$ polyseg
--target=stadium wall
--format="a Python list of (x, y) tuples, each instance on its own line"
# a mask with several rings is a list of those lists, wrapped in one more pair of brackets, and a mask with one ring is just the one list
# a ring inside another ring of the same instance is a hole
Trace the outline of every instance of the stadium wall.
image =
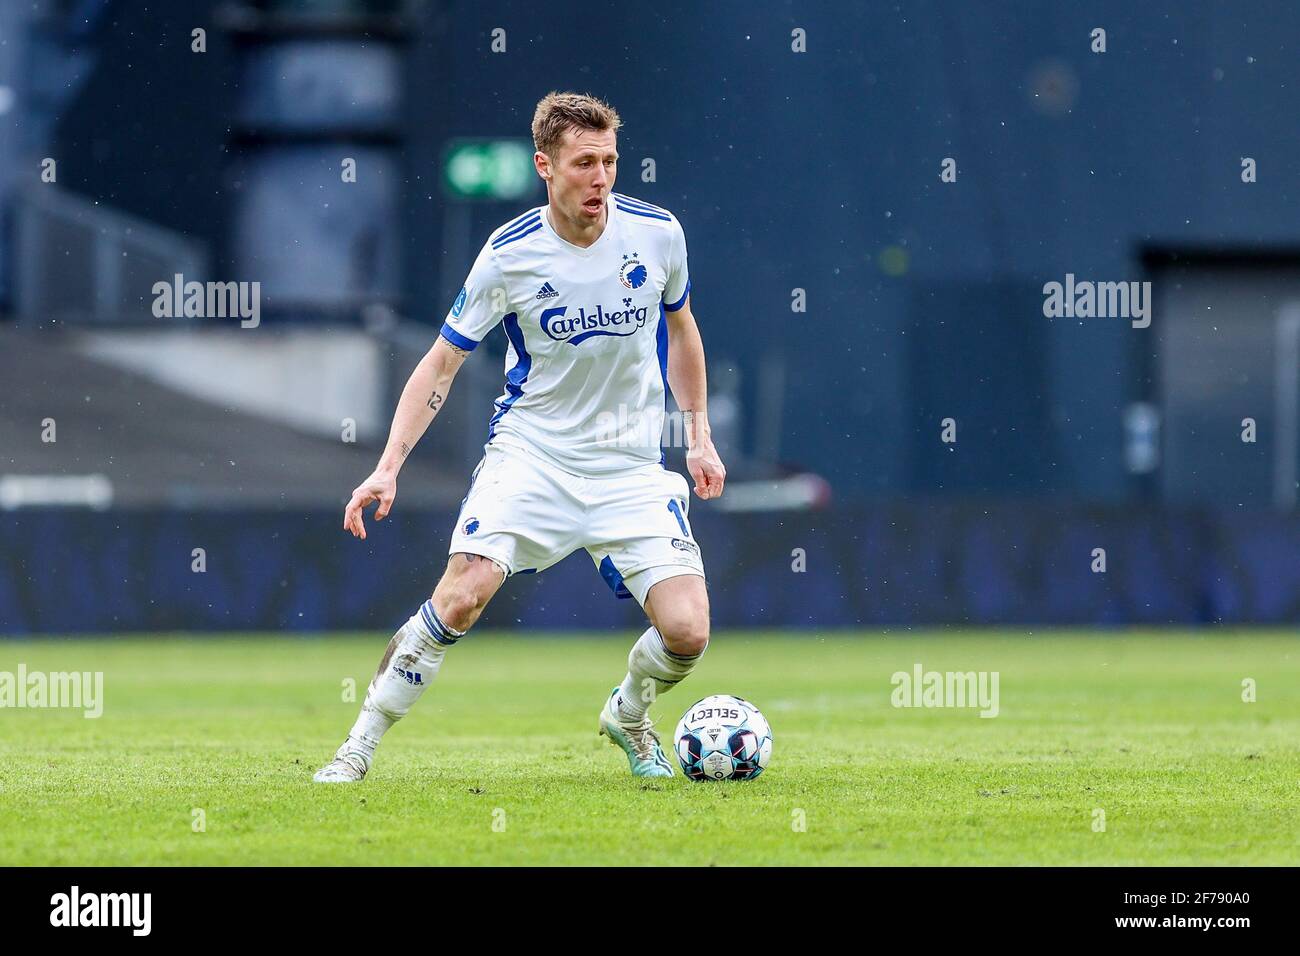
[[(277, 85), (248, 65), (228, 32), (213, 26), (203, 59), (189, 52), (190, 29), (221, 22), (222, 0), (171, 0), (164, 4), (116, 3), (99, 41), (113, 49), (59, 119), (48, 154), (79, 158), (59, 166), (64, 188), (200, 239), (215, 250), (221, 278), (263, 280), (270, 269), (353, 304), (355, 293), (400, 297), (400, 312), (439, 325), (487, 232), (534, 203), (452, 204), (437, 185), (448, 141), (459, 137), (527, 136), (533, 105), (550, 89), (576, 88), (606, 95), (622, 112), (620, 190), (675, 210), (690, 242), (693, 305), (712, 361), (737, 370), (741, 409), (776, 405), (797, 428), (774, 429), (773, 458), (826, 477), (838, 494), (896, 496), (915, 493), (1074, 495), (1115, 504), (1134, 494), (1124, 455), (1124, 415), (1131, 402), (1145, 399), (1141, 360), (1155, 335), (1112, 321), (1057, 321), (1044, 318), (1042, 287), (1070, 273), (1098, 281), (1142, 281), (1141, 248), (1147, 244), (1226, 247), (1294, 244), (1294, 204), (1277, 199), (1299, 168), (1300, 126), (1276, 105), (1292, 94), (1300, 5), (1266, 0), (1244, 19), (1237, 4), (1000, 1), (972, 4), (827, 3), (664, 2), (636, 12), (635, 39), (616, 17), (591, 18), (586, 2), (454, 1), (410, 5), (417, 39), (404, 52), (402, 115), (389, 134), (403, 144), (397, 169), (384, 165), (345, 187), (317, 149), (254, 147), (252, 165), (227, 138)], [(956, 485), (938, 468), (933, 410), (966, 423), (997, 422), (996, 469), (973, 469)], [(764, 423), (753, 413), (740, 423), (744, 448), (756, 453)], [(336, 186), (328, 213), (300, 199), (327, 179)], [(376, 81), (382, 124), (393, 122), (392, 86)], [(493, 30), (509, 26), (508, 54), (492, 53)], [(1259, 183), (1241, 182), (1245, 156), (1259, 160)], [(775, 400), (767, 367), (791, 369)], [(282, 221), (267, 229), (251, 203), (274, 209)], [(1106, 28), (1108, 52), (1093, 52), (1091, 33)], [(806, 31), (807, 53), (791, 50), (793, 29)], [(939, 179), (944, 159), (956, 162), (957, 181)], [(807, 312), (791, 311), (795, 289), (805, 291)], [(286, 201), (267, 207), (258, 183)], [(123, 122), (123, 103), (146, 123)], [(257, 246), (238, 241), (247, 225)], [(336, 268), (355, 253), (355, 269)]]
[[(816, 512), (734, 515), (697, 508), (692, 527), (704, 546), (715, 627), (833, 628), (950, 625), (1110, 625), (1279, 624), (1300, 620), (1300, 517), (1264, 512), (1061, 507), (1045, 504), (896, 504)], [(97, 633), (167, 630), (390, 630), (427, 596), (445, 561), (450, 511), (399, 511), (361, 543), (343, 534), (335, 512), (97, 512), (53, 510), (14, 511), (0, 517), (0, 635)], [(525, 629), (638, 628), (643, 617), (633, 601), (615, 599), (586, 555), (577, 553), (541, 575), (519, 576), (509, 582), (485, 613), (482, 626)], [(1104, 549), (1105, 571), (1099, 571), (1097, 549)], [(195, 570), (199, 548), (205, 570)]]

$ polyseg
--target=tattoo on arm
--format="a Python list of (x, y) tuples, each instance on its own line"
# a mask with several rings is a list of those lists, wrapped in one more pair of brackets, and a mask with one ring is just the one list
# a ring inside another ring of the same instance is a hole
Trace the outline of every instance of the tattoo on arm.
[(468, 350), (459, 347), (447, 341), (447, 346), (454, 354), (465, 355), (469, 354)]
[(439, 410), (444, 399), (444, 397), (435, 391), (433, 393), (427, 402), (428, 407), (433, 410), (435, 416)]
[(400, 442), (400, 451), (403, 459), (409, 456), (411, 450), (411, 446), (404, 442)]
[(695, 410), (682, 410), (682, 422), (684, 427), (688, 429), (694, 425), (695, 421)]

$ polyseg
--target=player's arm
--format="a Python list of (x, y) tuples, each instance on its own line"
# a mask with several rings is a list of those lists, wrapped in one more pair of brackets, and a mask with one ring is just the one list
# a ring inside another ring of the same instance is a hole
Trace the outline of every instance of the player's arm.
[(366, 533), (362, 518), (364, 508), (378, 501), (375, 518), (380, 521), (389, 513), (396, 495), (396, 477), (403, 463), (445, 402), (453, 380), (466, 357), (501, 319), (506, 309), (505, 282), (488, 243), (481, 251), (443, 323), (437, 340), (412, 373), (398, 402), (386, 447), (374, 472), (355, 489), (345, 510), (344, 529), (364, 540)]
[(687, 468), (695, 483), (695, 493), (702, 499), (715, 498), (722, 494), (726, 471), (712, 442), (707, 411), (707, 381), (705, 355), (701, 337), (691, 310), (689, 294), (686, 294), (678, 308), (665, 311), (668, 329), (668, 375), (669, 385), (683, 417), (683, 428), (688, 446)]
[(371, 503), (378, 502), (375, 519), (382, 520), (390, 511), (396, 495), (396, 480), (403, 463), (443, 406), (453, 381), (469, 352), (440, 335), (435, 343), (421, 360), (407, 381), (394, 413), (387, 444), (374, 471), (355, 489), (345, 510), (344, 528), (360, 539), (367, 538), (362, 513)]

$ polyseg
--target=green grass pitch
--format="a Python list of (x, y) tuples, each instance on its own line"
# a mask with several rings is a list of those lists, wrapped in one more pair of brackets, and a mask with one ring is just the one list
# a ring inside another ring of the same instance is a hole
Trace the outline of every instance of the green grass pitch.
[[(343, 700), (347, 677), (361, 695), (388, 636), (149, 637), (129, 640), (0, 642), (0, 670), (104, 671), (105, 706), (99, 720), (69, 710), (0, 709), (0, 864), (408, 864), (1269, 864), (1300, 864), (1300, 641), (1279, 633), (834, 634), (720, 632), (693, 677), (651, 709), (666, 739), (686, 706), (709, 693), (734, 693), (755, 702), (771, 720), (776, 743), (770, 769), (756, 781), (724, 784), (633, 780), (622, 754), (596, 735), (598, 708), (622, 674), (634, 633), (597, 638), (477, 632), (449, 653), (440, 677), (408, 717), (389, 734), (368, 780), (357, 786), (313, 786), (309, 775), (330, 756), (354, 718), (357, 703)], [(1001, 713), (984, 720), (974, 710), (894, 708), (890, 677), (919, 663), (927, 670), (998, 671)], [(1245, 678), (1256, 681), (1256, 702), (1241, 699)]]

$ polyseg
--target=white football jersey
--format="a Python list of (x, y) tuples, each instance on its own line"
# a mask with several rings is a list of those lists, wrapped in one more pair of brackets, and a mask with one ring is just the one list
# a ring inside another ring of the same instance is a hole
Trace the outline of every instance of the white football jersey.
[(472, 350), (499, 321), (507, 333), (506, 383), (489, 424), (487, 445), (509, 445), (541, 457), (574, 474), (595, 477), (662, 462), (661, 436), (665, 411), (668, 343), (665, 312), (682, 308), (690, 288), (683, 228), (671, 213), (649, 203), (612, 193), (607, 201), (607, 225), (598, 240), (585, 249), (558, 237), (549, 220), (547, 206), (536, 208), (496, 230), (480, 252), (441, 329), (441, 335), (460, 348)]

